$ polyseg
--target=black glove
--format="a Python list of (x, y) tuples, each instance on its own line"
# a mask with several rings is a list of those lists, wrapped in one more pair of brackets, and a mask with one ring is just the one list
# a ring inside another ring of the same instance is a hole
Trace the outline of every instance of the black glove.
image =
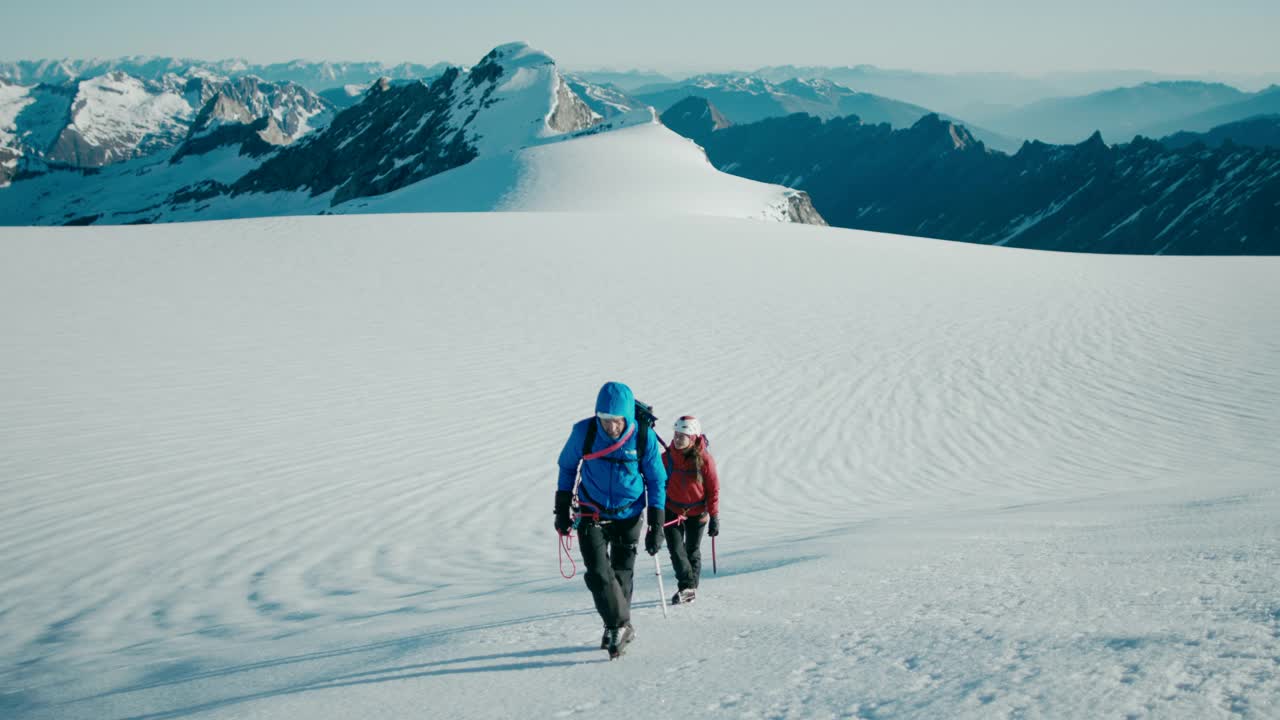
[(719, 533), (719, 524), (718, 515), (712, 515), (709, 522), (708, 533), (709, 537), (717, 537)]
[(572, 527), (572, 520), (570, 516), (570, 511), (572, 499), (572, 493), (567, 491), (557, 491), (555, 495), (555, 530), (561, 535), (568, 535)]
[(664, 512), (662, 508), (650, 507), (647, 509), (648, 517), (648, 527), (645, 537), (645, 548), (647, 553), (651, 556), (656, 555), (663, 545), (664, 534), (663, 529)]

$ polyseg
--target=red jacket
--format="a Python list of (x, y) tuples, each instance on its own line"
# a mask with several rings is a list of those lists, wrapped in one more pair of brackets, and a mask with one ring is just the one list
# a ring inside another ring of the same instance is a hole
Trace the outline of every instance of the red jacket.
[(669, 447), (662, 455), (664, 465), (668, 472), (668, 482), (666, 490), (666, 508), (674, 513), (689, 516), (696, 516), (706, 512), (714, 516), (719, 514), (719, 483), (715, 462), (708, 450), (706, 436), (698, 436), (694, 446), (701, 455), (703, 465), (701, 473), (702, 483), (698, 482), (698, 472), (693, 458), (686, 456), (684, 451)]

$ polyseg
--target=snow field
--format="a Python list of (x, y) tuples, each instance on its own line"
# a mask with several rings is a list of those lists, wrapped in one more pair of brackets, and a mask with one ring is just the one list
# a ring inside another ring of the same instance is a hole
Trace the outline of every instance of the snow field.
[[(0, 714), (15, 718), (310, 717), (563, 717), (656, 708), (725, 717), (1273, 717), (1280, 705), (1280, 555), (1275, 478), (1280, 467), (1280, 296), (1271, 259), (1110, 257), (1043, 253), (724, 218), (552, 213), (292, 217), (148, 227), (7, 229), (0, 236), (0, 495)], [(699, 414), (722, 470), (724, 493), (718, 576), (707, 574), (697, 602), (662, 621), (649, 557), (636, 562), (636, 644), (612, 666), (596, 646), (600, 628), (581, 578), (559, 579), (550, 518), (556, 456), (573, 421), (589, 414), (600, 383), (621, 379), (658, 410), (662, 435), (679, 413)]]

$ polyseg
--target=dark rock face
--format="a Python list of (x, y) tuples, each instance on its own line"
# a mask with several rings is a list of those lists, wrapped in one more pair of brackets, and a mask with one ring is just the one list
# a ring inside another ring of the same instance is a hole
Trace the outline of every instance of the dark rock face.
[(863, 125), (855, 116), (823, 121), (801, 114), (718, 130), (700, 141), (714, 166), (737, 175), (806, 190), (818, 211), (833, 226), (1046, 250), (1151, 254), (1280, 254), (1280, 150), (1241, 148), (1171, 150), (1149, 139), (1109, 148), (1097, 133), (1080, 145), (1058, 146), (1029, 141), (1013, 156), (992, 152), (960, 126), (929, 115), (908, 129), (895, 131), (886, 125)]
[(679, 134), (694, 140), (700, 144), (713, 133), (731, 126), (731, 122), (705, 98), (690, 96), (672, 106), (659, 117), (662, 123)]
[(205, 101), (191, 126), (190, 134), (195, 137), (217, 122), (250, 124), (261, 118), (281, 118), (276, 124), (284, 145), (309, 130), (311, 122), (318, 117), (327, 122), (326, 114), (333, 109), (323, 99), (298, 85), (290, 83), (267, 83), (255, 77), (242, 77), (226, 83), (209, 84), (202, 81), (201, 86), (213, 92)]
[[(237, 193), (308, 189), (313, 196), (335, 190), (332, 205), (354, 198), (384, 193), (467, 163), (476, 156), (476, 149), (467, 143), (462, 127), (451, 123), (449, 109), (458, 100), (460, 80), (459, 70), (452, 68), (429, 85), (419, 82), (396, 87), (387, 81), (374, 84), (361, 103), (338, 114), (323, 134), (289, 146), (234, 184), (232, 191)], [(502, 69), (496, 63), (480, 70), (495, 79)], [(494, 88), (491, 81), (478, 102), (482, 105)]]
[(190, 138), (178, 148), (170, 158), (170, 164), (175, 164), (189, 156), (203, 155), (221, 147), (239, 146), (239, 154), (258, 157), (271, 153), (284, 143), (285, 137), (271, 116), (265, 116), (246, 123), (224, 124)]

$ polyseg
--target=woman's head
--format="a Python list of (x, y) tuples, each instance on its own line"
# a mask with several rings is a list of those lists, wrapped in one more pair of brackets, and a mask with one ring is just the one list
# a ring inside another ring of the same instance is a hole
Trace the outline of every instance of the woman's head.
[(674, 425), (674, 435), (672, 445), (678, 450), (686, 450), (694, 445), (702, 432), (700, 424), (697, 418), (691, 415), (684, 415), (677, 419)]

